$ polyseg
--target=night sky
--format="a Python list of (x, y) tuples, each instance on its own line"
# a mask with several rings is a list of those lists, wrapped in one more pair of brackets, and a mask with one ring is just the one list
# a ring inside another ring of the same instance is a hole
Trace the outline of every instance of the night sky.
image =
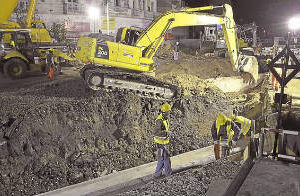
[(259, 26), (264, 28), (271, 34), (282, 34), (288, 31), (287, 27), (287, 23), (290, 18), (295, 15), (300, 15), (300, 0), (186, 0), (187, 5), (193, 7), (207, 5), (220, 5), (224, 3), (224, 2), (231, 3), (233, 7), (236, 23), (240, 24), (244, 24), (252, 22), (256, 22)]

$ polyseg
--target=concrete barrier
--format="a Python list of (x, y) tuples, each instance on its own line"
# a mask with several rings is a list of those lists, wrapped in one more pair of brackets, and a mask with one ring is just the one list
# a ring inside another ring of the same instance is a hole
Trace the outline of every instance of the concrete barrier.
[[(107, 195), (110, 193), (132, 186), (137, 185), (144, 181), (150, 180), (152, 178), (152, 174), (154, 173), (157, 162), (152, 162), (147, 164), (114, 173), (98, 178), (73, 185), (49, 192), (44, 193), (37, 195), (40, 196), (82, 196)], [(213, 146), (209, 146), (207, 147), (185, 153), (172, 157), (171, 156), (172, 168), (175, 173), (176, 172), (184, 169), (207, 164), (211, 162), (215, 161)]]

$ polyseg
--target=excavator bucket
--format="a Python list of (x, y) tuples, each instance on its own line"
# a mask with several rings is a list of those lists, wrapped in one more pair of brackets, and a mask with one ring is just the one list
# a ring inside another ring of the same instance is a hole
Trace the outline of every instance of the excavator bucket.
[(243, 56), (241, 62), (240, 71), (242, 71), (246, 73), (249, 76), (247, 80), (249, 80), (249, 83), (256, 83), (258, 79), (258, 62), (255, 56)]

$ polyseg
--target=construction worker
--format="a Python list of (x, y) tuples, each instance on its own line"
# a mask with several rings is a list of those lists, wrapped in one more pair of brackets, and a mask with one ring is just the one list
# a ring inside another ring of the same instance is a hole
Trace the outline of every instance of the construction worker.
[(218, 159), (228, 156), (230, 147), (235, 146), (237, 141), (239, 138), (241, 129), (237, 126), (237, 124), (233, 122), (230, 118), (227, 117), (223, 114), (219, 114), (216, 120), (213, 124), (211, 130), (212, 135), (214, 143), (214, 148), (215, 158)]
[(250, 139), (251, 134), (251, 130), (253, 130), (254, 129), (255, 121), (253, 121), (242, 116), (231, 115), (230, 118), (230, 120), (234, 122), (234, 123), (238, 125), (241, 130), (240, 135), (242, 135), (245, 140), (249, 141)]
[(177, 61), (179, 57), (179, 43), (178, 40), (175, 44), (174, 49), (174, 60)]
[(160, 111), (162, 112), (157, 116), (156, 120), (156, 124), (154, 136), (154, 142), (156, 143), (157, 149), (157, 155), (158, 161), (156, 169), (154, 175), (155, 179), (162, 176), (162, 170), (164, 169), (165, 176), (170, 176), (172, 172), (171, 165), (171, 163), (169, 155), (167, 148), (167, 144), (169, 144), (170, 140), (169, 138), (170, 134), (169, 114), (171, 107), (168, 103), (164, 103), (161, 107)]
[(53, 70), (54, 66), (54, 59), (53, 54), (53, 50), (52, 48), (48, 50), (48, 54), (46, 59), (46, 63), (48, 67), (49, 65), (49, 71), (47, 75), (48, 78), (52, 80), (53, 80), (54, 76), (54, 68)]

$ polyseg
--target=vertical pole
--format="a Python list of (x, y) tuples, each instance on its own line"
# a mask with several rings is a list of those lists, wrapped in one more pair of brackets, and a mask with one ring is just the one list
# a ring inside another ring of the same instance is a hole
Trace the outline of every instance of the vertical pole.
[[(288, 34), (287, 43), (286, 42), (285, 52), (286, 52), (284, 60), (285, 61), (282, 68), (282, 73), (281, 87), (280, 101), (279, 104), (277, 123), (277, 129), (282, 129), (282, 108), (284, 92), (285, 83), (286, 73), (288, 63), (289, 59), (289, 55), (288, 51), (289, 45), (290, 34)], [(275, 158), (276, 154), (277, 147), (278, 141), (279, 133), (276, 132), (275, 137), (274, 145), (273, 150), (273, 158)]]
[(253, 23), (253, 47), (257, 47), (257, 27), (255, 23)]
[(107, 17), (106, 15), (107, 19), (106, 18), (107, 22), (107, 34), (109, 35), (110, 34), (109, 31), (109, 7), (108, 3), (109, 5), (109, 0), (107, 0), (107, 8), (106, 6)]
[(263, 157), (263, 153), (264, 141), (265, 130), (263, 128), (261, 132), (259, 135), (259, 139), (258, 154), (258, 158), (262, 158)]

